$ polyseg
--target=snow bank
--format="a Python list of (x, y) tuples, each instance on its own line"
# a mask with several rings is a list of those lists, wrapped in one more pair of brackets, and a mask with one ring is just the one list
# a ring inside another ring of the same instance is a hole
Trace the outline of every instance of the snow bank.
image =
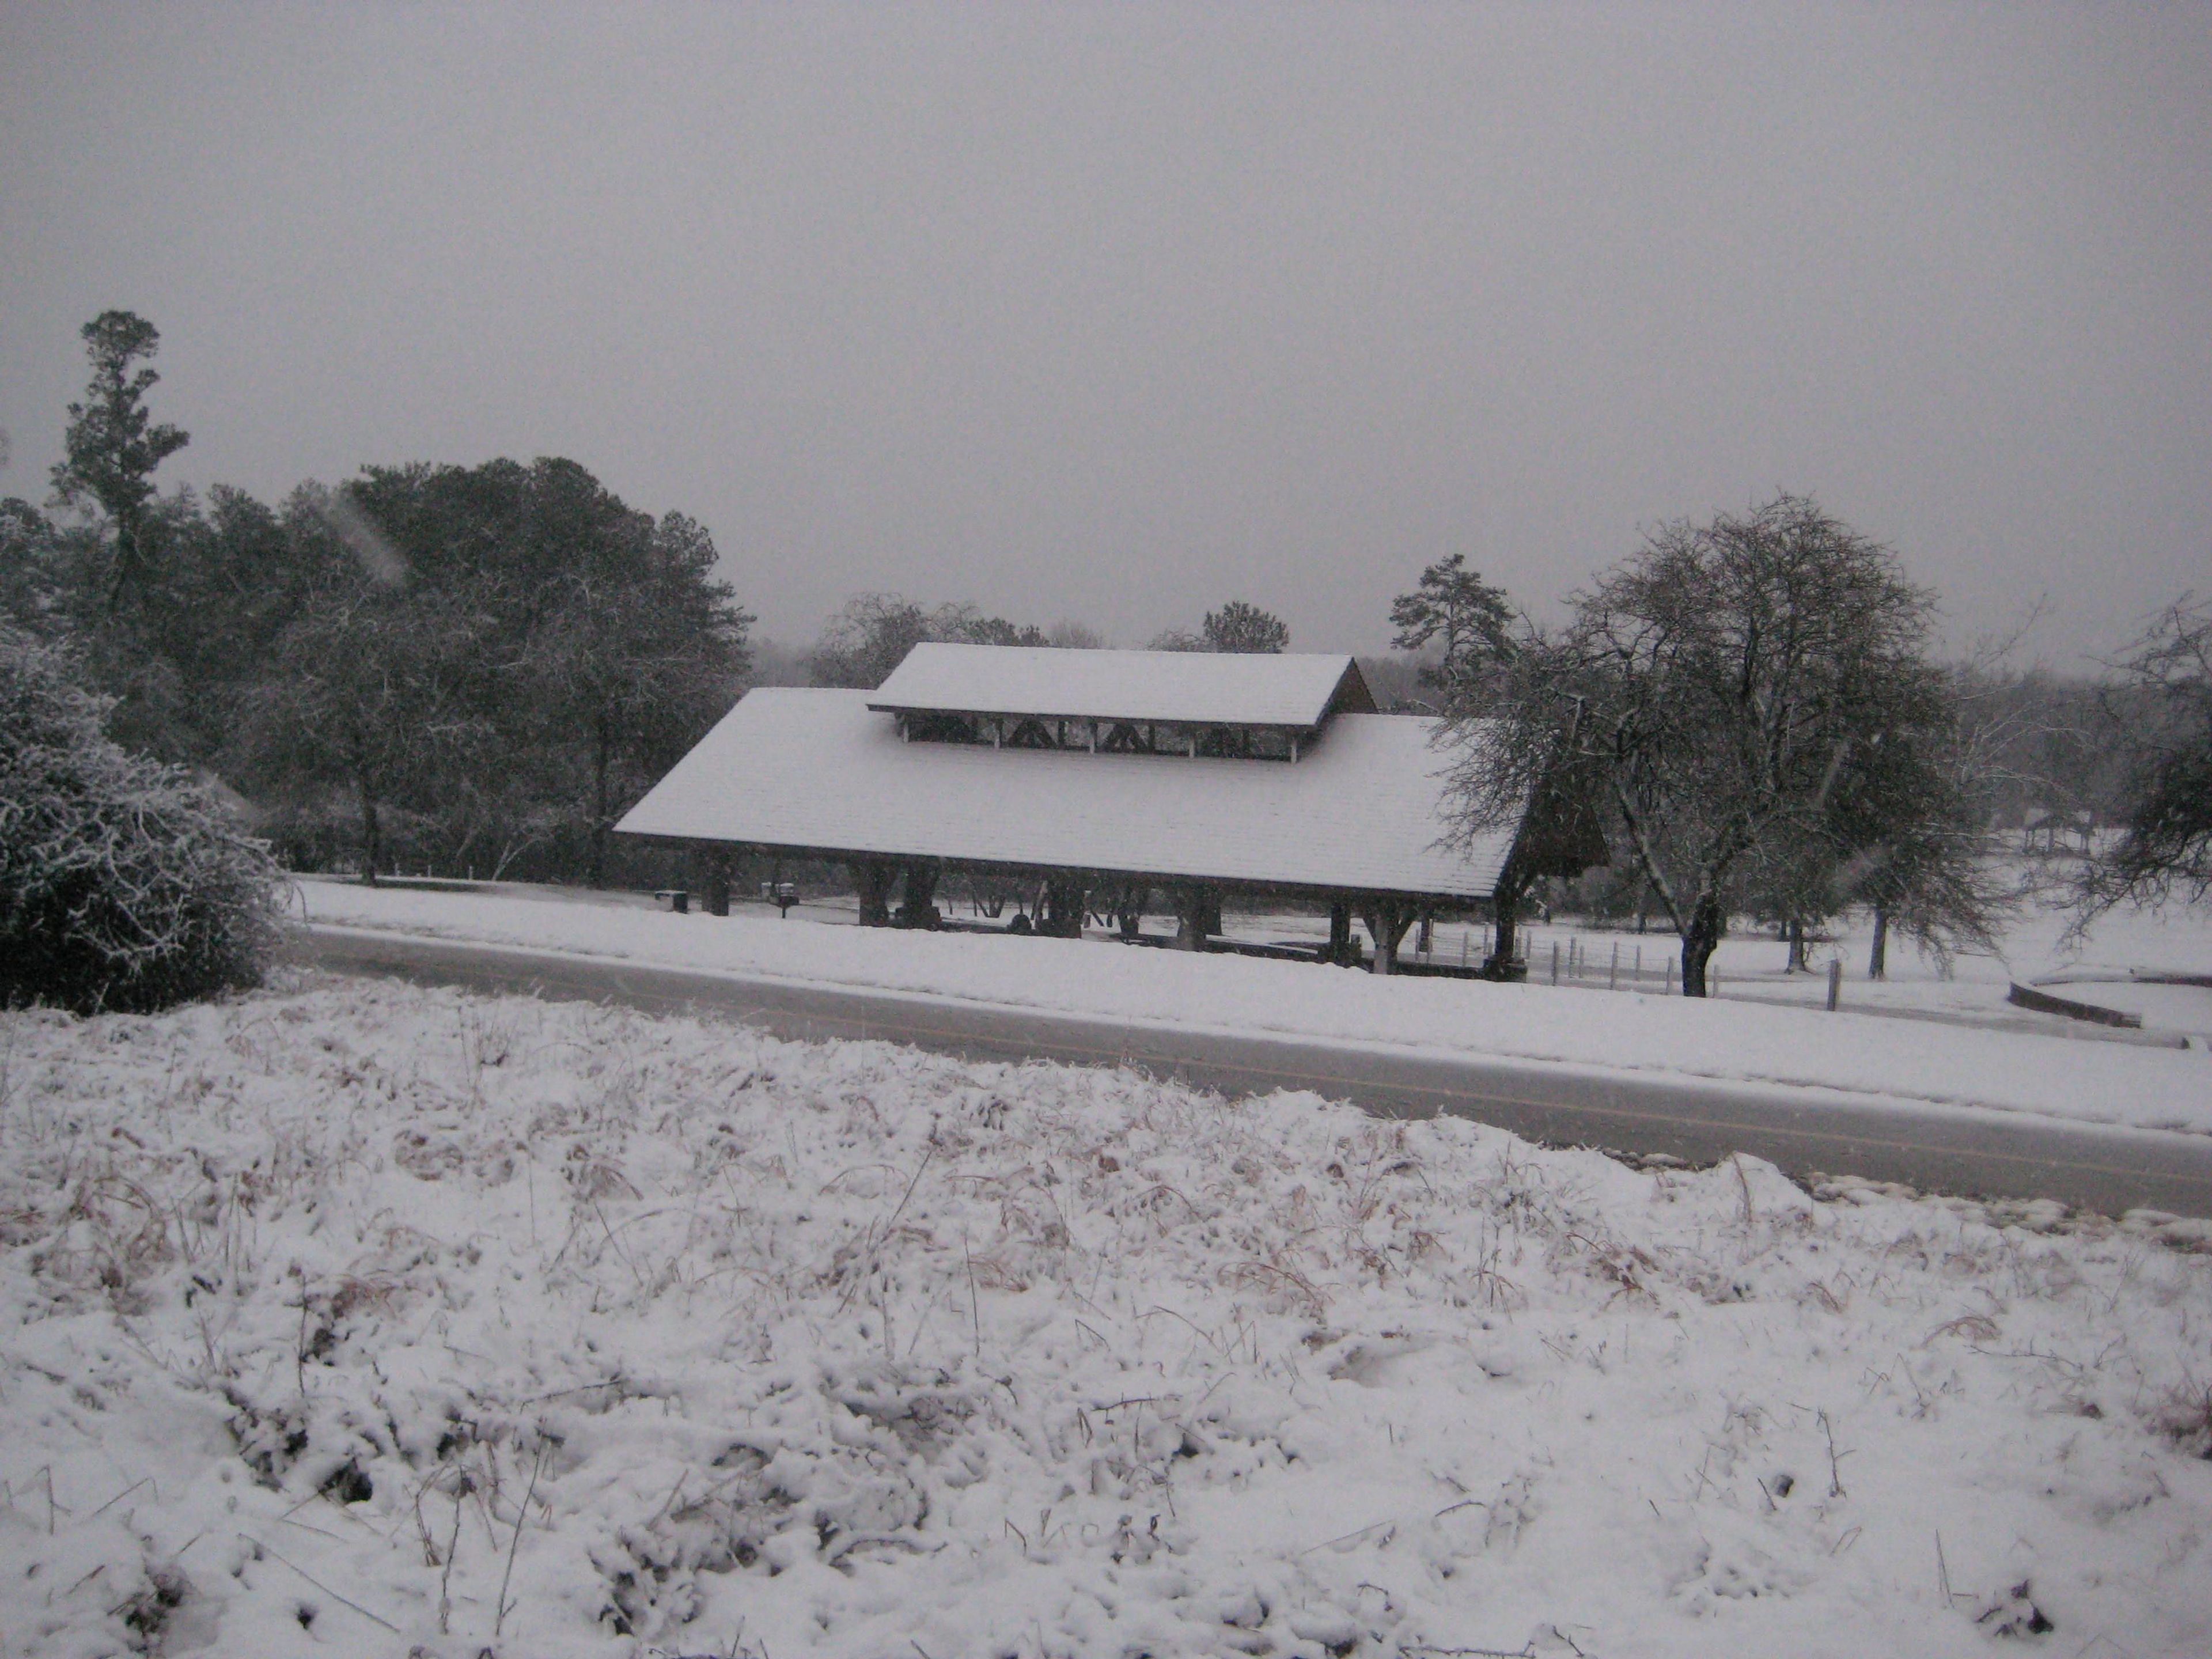
[(155, 1018), (0, 1014), (0, 1651), (689, 1656), (1566, 1653), (1971, 1654), (2052, 1623), (2067, 1653), (2212, 1650), (2212, 1260), (2036, 1205), (2002, 1212), (1876, 1195), (1816, 1203), (1759, 1164), (1649, 1173), (1455, 1121), (1385, 1125), (1298, 1095), (1232, 1104), (1121, 1072), (968, 1064), (878, 1044), (784, 1045), (745, 1028), (376, 983), (316, 982)]
[(1626, 994), (1602, 995), (1458, 981), (1376, 977), (1315, 966), (1068, 940), (818, 927), (763, 917), (718, 918), (491, 896), (309, 882), (301, 887), (311, 921), (789, 979), (916, 992), (1129, 1020), (1330, 1037), (1595, 1066), (1839, 1090), (1897, 1101), (2004, 1109), (2134, 1127), (2212, 1133), (2212, 1066), (2203, 1052), (2148, 1048), (1796, 1009)]

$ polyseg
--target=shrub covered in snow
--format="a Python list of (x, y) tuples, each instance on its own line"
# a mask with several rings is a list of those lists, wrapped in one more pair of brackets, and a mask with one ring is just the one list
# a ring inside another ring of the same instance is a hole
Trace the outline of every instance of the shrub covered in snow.
[(0, 623), (0, 1004), (43, 1000), (76, 1010), (148, 1011), (224, 988), (258, 984), (277, 934), (279, 869), (263, 847), (235, 829), (210, 789), (180, 769), (128, 752), (103, 733), (104, 702), (72, 683), (64, 651)]

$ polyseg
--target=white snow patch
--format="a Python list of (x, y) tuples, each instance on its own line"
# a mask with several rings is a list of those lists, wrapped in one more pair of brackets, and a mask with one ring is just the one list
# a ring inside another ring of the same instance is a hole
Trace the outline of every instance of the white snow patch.
[(1848, 1202), (1816, 1202), (1760, 1164), (1646, 1172), (1456, 1121), (1387, 1124), (1296, 1094), (1232, 1103), (1118, 1070), (969, 1064), (878, 1044), (787, 1045), (738, 1026), (367, 981), (305, 985), (154, 1018), (0, 1015), (0, 1651), (18, 1654), (825, 1655), (1418, 1654), (1480, 1649), (1569, 1654), (1983, 1654), (2000, 1630), (2091, 1653), (2212, 1651), (2212, 1259), (2052, 1208), (1907, 1202), (1855, 1183)]
[(1902, 1110), (1931, 1104), (2022, 1112), (2129, 1127), (2212, 1134), (2212, 1069), (2205, 1052), (2145, 1048), (1778, 1006), (1629, 994), (1596, 995), (1537, 986), (1369, 975), (1300, 963), (1113, 945), (1099, 941), (820, 927), (756, 915), (717, 918), (486, 894), (301, 883), (305, 912), (311, 921), (811, 981), (935, 994), (1133, 1021), (1261, 1031), (1785, 1086), (1822, 1088), (1893, 1100)]

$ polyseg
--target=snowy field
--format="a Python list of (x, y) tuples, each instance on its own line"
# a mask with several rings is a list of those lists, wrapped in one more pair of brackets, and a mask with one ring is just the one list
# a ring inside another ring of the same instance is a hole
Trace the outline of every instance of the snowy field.
[(2212, 1650), (2212, 1264), (2193, 1233), (1850, 1191), (1811, 1199), (1759, 1164), (1645, 1170), (1455, 1121), (1387, 1125), (1300, 1095), (1231, 1103), (1117, 1071), (969, 1064), (877, 1044), (785, 1045), (744, 1027), (364, 981), (310, 980), (159, 1018), (0, 1014), (0, 1652), (20, 1655), (866, 1656), (1956, 1655), (2201, 1655)]
[[(1989, 1029), (1741, 1000), (1709, 1002), (1641, 994), (1606, 994), (1444, 979), (1382, 978), (1305, 963), (1119, 946), (1107, 942), (820, 927), (750, 906), (726, 918), (672, 915), (641, 906), (566, 902), (524, 890), (458, 892), (305, 880), (300, 902), (313, 921), (780, 978), (939, 995), (1149, 1023), (1304, 1036), (1557, 1062), (1608, 1072), (1648, 1072), (1828, 1090), (1893, 1103), (1899, 1110), (1997, 1109), (2199, 1133), (2212, 1133), (2212, 1051), (2088, 1040), (2102, 1030), (2047, 1017), (2038, 1030)], [(1980, 993), (2001, 1009), (2002, 983)]]

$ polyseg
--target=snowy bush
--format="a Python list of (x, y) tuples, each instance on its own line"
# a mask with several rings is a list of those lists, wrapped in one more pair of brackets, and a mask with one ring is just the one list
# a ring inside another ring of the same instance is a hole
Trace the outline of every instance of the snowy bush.
[(0, 1004), (46, 1001), (75, 1010), (149, 1011), (222, 989), (258, 984), (277, 935), (279, 870), (261, 844), (238, 832), (210, 789), (180, 769), (129, 753), (102, 732), (103, 702), (72, 684), (64, 652), (0, 623)]

